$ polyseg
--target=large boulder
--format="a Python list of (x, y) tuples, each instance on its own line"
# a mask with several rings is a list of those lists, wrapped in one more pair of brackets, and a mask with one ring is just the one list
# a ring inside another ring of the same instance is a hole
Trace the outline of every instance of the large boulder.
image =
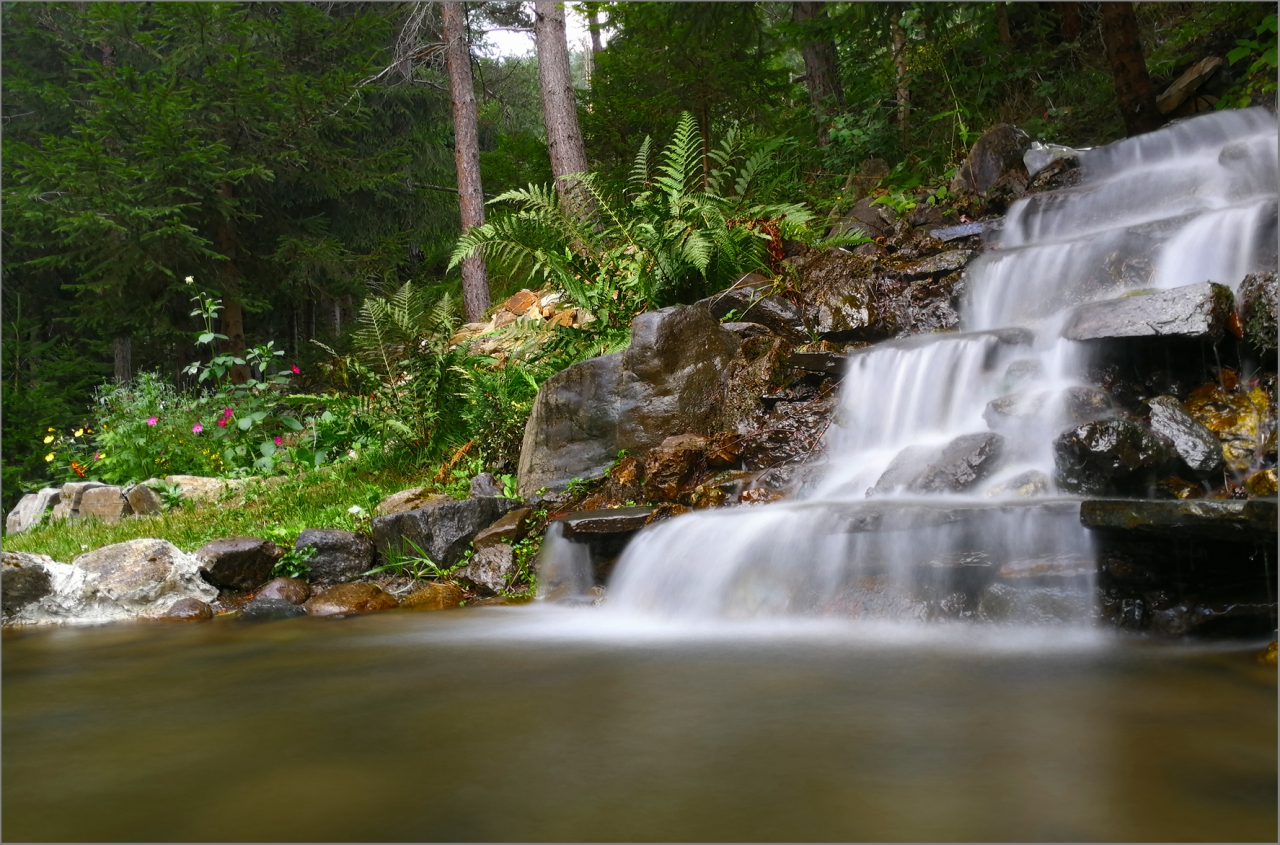
[(1234, 297), (1229, 287), (1211, 282), (1205, 282), (1163, 291), (1086, 304), (1076, 309), (1063, 332), (1064, 337), (1075, 341), (1110, 339), (1163, 337), (1216, 341), (1220, 339), (1229, 322), (1234, 306)]
[(284, 555), (284, 550), (271, 541), (252, 537), (235, 537), (211, 541), (196, 551), (195, 555), (201, 561), (203, 577), (214, 586), (242, 590), (253, 589), (270, 579), (273, 568)]
[(384, 560), (400, 556), (417, 556), (419, 548), (435, 565), (446, 566), (461, 561), (472, 540), (480, 531), (493, 524), (497, 518), (518, 503), (512, 500), (489, 497), (478, 497), (460, 501), (449, 499), (433, 501), (418, 509), (374, 518), (373, 523), (374, 540), (378, 553)]
[(1001, 178), (1012, 172), (1026, 175), (1023, 158), (1030, 145), (1030, 140), (1026, 133), (1011, 124), (999, 124), (985, 132), (974, 145), (969, 155), (958, 169), (951, 183), (951, 191), (958, 195), (984, 195), (992, 189)]
[(132, 509), (123, 488), (116, 486), (101, 486), (86, 491), (82, 494), (78, 512), (78, 519), (95, 518), (106, 524), (114, 524), (123, 517), (132, 514)]
[(6, 620), (15, 615), (28, 605), (39, 601), (52, 593), (54, 588), (49, 565), (55, 563), (49, 556), (17, 552), (4, 552), (2, 558), (2, 570), (0, 574), (0, 612)]
[(62, 488), (48, 487), (35, 492), (24, 495), (15, 508), (7, 515), (5, 529), (8, 534), (15, 534), (29, 529), (41, 523), (50, 509), (59, 503)]
[(1147, 495), (1156, 478), (1168, 469), (1175, 454), (1166, 441), (1135, 423), (1124, 419), (1108, 419), (1083, 424), (1060, 434), (1053, 443), (1058, 486), (1068, 491), (1081, 494), (1098, 495), (1117, 493), (1132, 495)]
[(83, 494), (87, 491), (95, 488), (105, 486), (102, 482), (92, 481), (70, 482), (63, 485), (58, 503), (54, 507), (50, 518), (54, 521), (64, 519), (70, 519), (78, 517)]
[(563, 490), (573, 478), (601, 478), (622, 449), (641, 456), (670, 435), (686, 433), (710, 434), (712, 415), (722, 387), (722, 375), (740, 344), (736, 336), (722, 328), (703, 302), (687, 307), (671, 307), (638, 315), (632, 323), (632, 342), (626, 351), (578, 363), (549, 378), (540, 388), (527, 425), (519, 465), (519, 495), (528, 500), (541, 489)]
[(1185, 407), (1173, 396), (1160, 396), (1149, 400), (1150, 414), (1150, 423), (1152, 431), (1170, 441), (1178, 455), (1190, 470), (1200, 476), (1206, 476), (1221, 468), (1224, 462), (1222, 446), (1213, 432), (1189, 414)]
[(784, 296), (775, 292), (777, 286), (775, 282), (755, 273), (750, 273), (738, 280), (733, 286), (702, 301), (713, 317), (722, 320), (732, 317), (736, 321), (744, 321), (763, 326), (775, 335), (798, 342), (806, 337), (804, 316), (800, 308)]
[(374, 508), (374, 517), (409, 511), (421, 507), (432, 501), (442, 501), (449, 498), (446, 494), (428, 492), (428, 488), (421, 486), (397, 492), (386, 497)]
[(399, 607), (405, 610), (423, 611), (444, 610), (458, 607), (467, 595), (455, 585), (446, 583), (431, 583), (418, 588), (401, 600)]
[(308, 561), (311, 581), (336, 582), (349, 581), (372, 569), (374, 560), (374, 541), (366, 535), (339, 529), (306, 529), (299, 534), (295, 543), (295, 551), (301, 551), (309, 547), (315, 549), (315, 553)]

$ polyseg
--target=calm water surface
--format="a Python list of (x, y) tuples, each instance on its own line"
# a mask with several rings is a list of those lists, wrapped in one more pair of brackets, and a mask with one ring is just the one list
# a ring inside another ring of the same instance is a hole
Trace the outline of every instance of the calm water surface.
[(1277, 841), (1277, 673), (1254, 662), (1255, 645), (1173, 646), (1067, 631), (807, 624), (686, 627), (621, 619), (597, 610), (530, 606), (419, 614), (390, 613), (347, 620), (301, 619), (256, 626), (218, 622), (187, 627), (130, 626), (17, 633), (3, 640), (3, 837), (7, 840), (1162, 840)]

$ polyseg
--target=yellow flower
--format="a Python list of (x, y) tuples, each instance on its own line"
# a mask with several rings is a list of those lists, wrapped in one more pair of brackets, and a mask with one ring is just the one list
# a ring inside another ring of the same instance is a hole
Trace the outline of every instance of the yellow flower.
[(46, 431), (53, 432), (56, 430), (53, 427), (49, 427)]
[(54, 458), (55, 456), (53, 452), (49, 452), (45, 457), (45, 461), (47, 462), (51, 462)]
[(54, 440), (54, 436), (50, 434), (45, 437), (43, 441), (45, 444), (49, 444)]
[(82, 428), (74, 432), (74, 437), (78, 437), (83, 435), (84, 433), (84, 429)]

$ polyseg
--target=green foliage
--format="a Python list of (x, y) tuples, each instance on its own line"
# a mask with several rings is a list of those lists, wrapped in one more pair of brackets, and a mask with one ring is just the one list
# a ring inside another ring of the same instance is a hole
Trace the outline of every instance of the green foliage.
[(1228, 94), (1222, 97), (1217, 105), (1219, 109), (1235, 106), (1244, 107), (1250, 105), (1253, 94), (1273, 92), (1277, 90), (1276, 74), (1277, 66), (1277, 16), (1271, 13), (1253, 31), (1254, 38), (1238, 39), (1235, 48), (1228, 52), (1226, 58), (1233, 67), (1244, 59), (1253, 59), (1241, 79)]
[(420, 546), (411, 539), (405, 538), (415, 553), (407, 553), (398, 547), (388, 550), (388, 562), (365, 572), (364, 576), (388, 572), (397, 577), (409, 577), (416, 580), (433, 579), (447, 579), (456, 571), (466, 565), (466, 560), (452, 566), (441, 566), (435, 563)]
[(286, 552), (272, 568), (272, 577), (287, 577), (305, 579), (310, 573), (312, 569), (308, 561), (315, 556), (317, 549), (313, 546), (307, 546), (301, 549), (292, 549)]

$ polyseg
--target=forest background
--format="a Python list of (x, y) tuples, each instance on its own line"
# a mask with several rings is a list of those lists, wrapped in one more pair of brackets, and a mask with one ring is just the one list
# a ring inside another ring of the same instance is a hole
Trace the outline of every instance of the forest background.
[[(3, 507), (7, 512), (24, 491), (82, 477), (124, 482), (176, 473), (239, 476), (341, 467), (382, 490), (407, 480), (434, 480), (442, 489), (485, 468), (510, 478), (537, 384), (566, 365), (626, 345), (628, 320), (643, 309), (695, 299), (724, 286), (737, 272), (767, 265), (767, 243), (733, 224), (745, 217), (782, 220), (789, 236), (814, 243), (850, 203), (849, 176), (868, 158), (889, 163), (880, 201), (899, 207), (947, 198), (946, 184), (973, 140), (996, 123), (1014, 123), (1036, 139), (1082, 148), (1125, 137), (1103, 5), (1129, 7), (1147, 73), (1157, 93), (1203, 56), (1226, 56), (1231, 83), (1218, 108), (1275, 101), (1275, 6), (1263, 3), (579, 3), (594, 38), (569, 46), (568, 71), (588, 177), (551, 189), (564, 119), (544, 110), (548, 82), (536, 56), (500, 56), (485, 48), (486, 32), (529, 32), (544, 24), (529, 3), (457, 3), (3, 3)], [(594, 318), (580, 326), (506, 327), (509, 355), (481, 355), (450, 341), (475, 303), (462, 285), (469, 247), (477, 247), (487, 308), (523, 288), (550, 288)], [(469, 177), (455, 152), (474, 145), (489, 223), (459, 245)], [(449, 66), (449, 14), (459, 30), (476, 110), (472, 138), (457, 130), (457, 57)]]

